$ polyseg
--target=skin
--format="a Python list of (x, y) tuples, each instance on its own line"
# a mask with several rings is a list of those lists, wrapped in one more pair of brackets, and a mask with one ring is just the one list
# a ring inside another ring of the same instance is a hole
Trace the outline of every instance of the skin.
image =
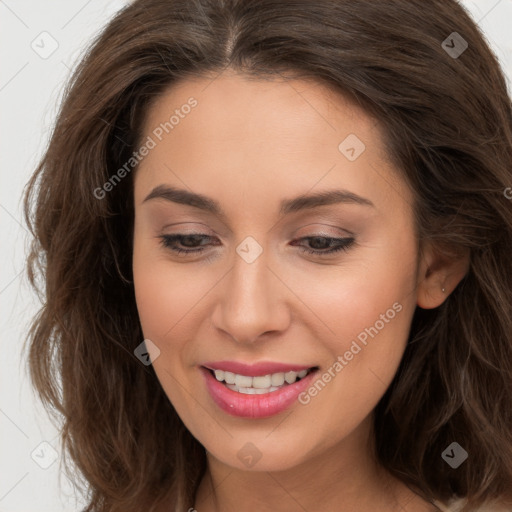
[[(141, 162), (134, 179), (135, 214), (133, 268), (137, 304), (144, 335), (160, 349), (159, 357), (152, 356), (157, 377), (184, 424), (207, 451), (208, 467), (193, 504), (199, 512), (319, 510), (370, 511), (423, 511), (438, 510), (380, 468), (373, 456), (372, 413), (393, 378), (402, 357), (415, 307), (434, 308), (442, 303), (467, 271), (467, 259), (444, 261), (427, 245), (420, 254), (412, 216), (412, 192), (388, 161), (377, 122), (338, 93), (310, 80), (251, 79), (227, 70), (220, 76), (183, 81), (169, 89), (149, 108), (143, 131), (143, 140), (192, 96), (199, 104), (172, 129)], [(347, 350), (358, 334), (374, 324), (396, 302), (403, 308), (306, 406), (295, 402), (290, 409), (269, 418), (250, 419), (230, 416), (216, 406), (205, 386), (198, 366), (209, 360), (272, 361), (319, 366), (322, 374)], [(280, 200), (333, 189), (344, 189), (372, 201), (374, 207), (358, 204), (333, 204), (280, 216)], [(164, 184), (209, 196), (221, 205), (226, 218), (160, 198), (143, 201), (155, 186)], [(161, 234), (198, 233), (207, 235), (203, 254), (182, 256), (161, 245)], [(347, 237), (352, 233), (356, 241), (348, 250), (321, 257), (301, 252), (300, 247), (323, 248), (303, 238), (308, 236)], [(355, 161), (349, 161), (337, 147), (350, 134), (355, 134), (367, 147)], [(252, 236), (264, 251), (249, 265), (235, 249), (248, 236)], [(250, 441), (262, 455), (256, 464), (249, 468), (236, 454)]]

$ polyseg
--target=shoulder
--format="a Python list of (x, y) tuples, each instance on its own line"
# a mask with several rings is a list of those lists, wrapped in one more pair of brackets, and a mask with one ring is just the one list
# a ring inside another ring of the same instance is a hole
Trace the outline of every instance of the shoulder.
[[(456, 498), (458, 499), (453, 499), (446, 502), (434, 501), (434, 504), (443, 512), (459, 512), (462, 508), (467, 502), (467, 500), (463, 498)], [(476, 512), (512, 512), (512, 507), (504, 505), (503, 503), (497, 502), (486, 504), (474, 511)]]

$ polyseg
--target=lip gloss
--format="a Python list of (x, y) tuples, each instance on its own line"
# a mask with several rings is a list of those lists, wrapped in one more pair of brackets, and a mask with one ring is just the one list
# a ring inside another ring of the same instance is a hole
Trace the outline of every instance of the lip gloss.
[(275, 415), (283, 411), (292, 405), (297, 399), (299, 394), (310, 386), (317, 371), (311, 371), (308, 375), (292, 384), (284, 385), (281, 389), (267, 393), (261, 394), (245, 394), (234, 391), (226, 387), (223, 383), (219, 381), (205, 368), (201, 367), (200, 369), (205, 380), (206, 386), (213, 400), (222, 410), (231, 415), (239, 417), (254, 418), (262, 418)]

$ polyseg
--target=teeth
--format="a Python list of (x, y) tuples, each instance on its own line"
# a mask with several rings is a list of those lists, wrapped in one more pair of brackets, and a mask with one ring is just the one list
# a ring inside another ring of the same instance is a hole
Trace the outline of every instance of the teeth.
[(224, 374), (224, 381), (228, 384), (235, 384), (235, 374), (231, 372), (225, 371)]
[(259, 388), (248, 387), (250, 388), (240, 387), (240, 388), (235, 385), (231, 385), (227, 384), (226, 386), (230, 389), (234, 391), (236, 391), (243, 394), (263, 394), (275, 391), (279, 389), (280, 389), (280, 387), (272, 386), (268, 388), (258, 389)]
[(308, 374), (309, 370), (303, 370), (299, 372), (290, 371), (285, 373), (281, 372), (267, 375), (254, 377), (241, 375), (230, 372), (216, 369), (214, 372), (216, 379), (221, 382), (224, 381), (228, 388), (247, 394), (259, 394), (277, 390), (285, 384), (293, 384), (299, 378), (303, 378)]
[(285, 378), (284, 373), (280, 372), (282, 373), (276, 373), (271, 375), (271, 382), (272, 386), (281, 386), (284, 384), (285, 380)]
[(266, 376), (261, 376), (253, 377), (252, 380), (252, 387), (255, 388), (260, 389), (264, 389), (269, 388), (272, 384), (272, 382), (271, 375), (264, 375)]
[(252, 377), (235, 374), (235, 385), (238, 387), (252, 387), (253, 378)]
[(297, 373), (293, 371), (289, 371), (284, 374), (285, 381), (289, 384), (290, 384), (294, 383), (296, 379), (298, 374)]

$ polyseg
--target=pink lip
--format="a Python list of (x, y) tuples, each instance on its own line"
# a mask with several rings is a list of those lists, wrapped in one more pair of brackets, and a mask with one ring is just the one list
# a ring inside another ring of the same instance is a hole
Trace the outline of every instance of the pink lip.
[(263, 376), (268, 374), (292, 371), (298, 372), (302, 370), (306, 370), (314, 366), (308, 366), (288, 364), (273, 362), (262, 362), (251, 365), (234, 361), (217, 361), (215, 362), (207, 362), (202, 365), (213, 370), (217, 369), (234, 373), (246, 376)]
[[(206, 367), (199, 367), (202, 373), (206, 383), (207, 388), (214, 402), (224, 411), (233, 416), (251, 418), (263, 418), (275, 415), (283, 411), (293, 404), (297, 399), (300, 393), (310, 386), (313, 379), (318, 371), (312, 371), (305, 377), (293, 384), (286, 385), (279, 390), (259, 395), (251, 395), (239, 393), (228, 388), (225, 384), (218, 381)], [(307, 369), (305, 366), (300, 369)]]

